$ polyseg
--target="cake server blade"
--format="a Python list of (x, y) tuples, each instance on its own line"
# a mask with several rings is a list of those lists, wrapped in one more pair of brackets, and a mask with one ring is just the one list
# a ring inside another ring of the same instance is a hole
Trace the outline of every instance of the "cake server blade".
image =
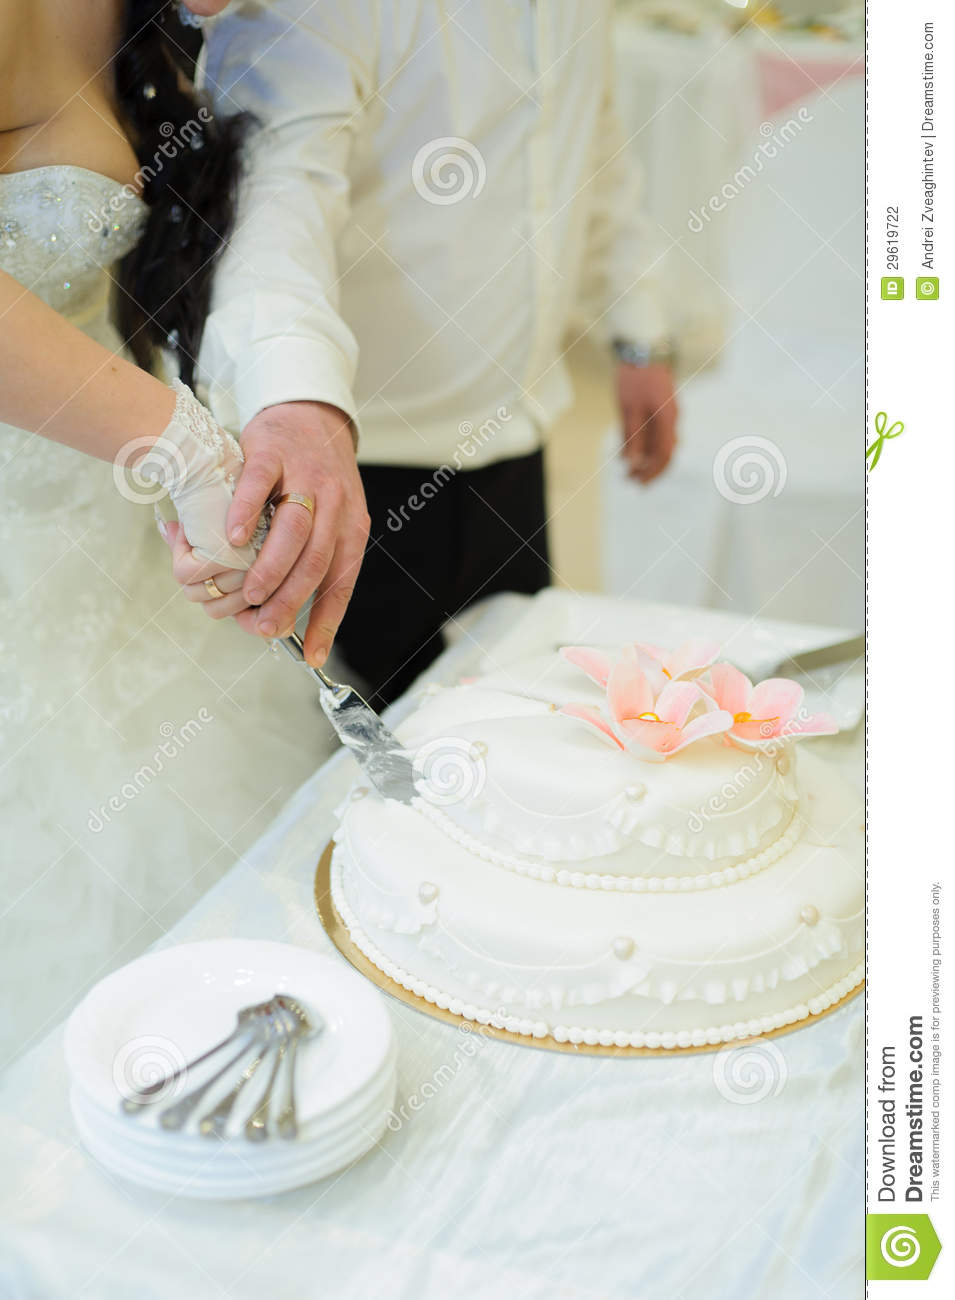
[(410, 804), (416, 793), (412, 758), (371, 707), (353, 687), (336, 682), (321, 670), (307, 664), (302, 639), (295, 633), (278, 641), (291, 657), (305, 666), (320, 686), (320, 701), (324, 712), (344, 745), (352, 751), (366, 776), (383, 797)]
[(865, 655), (865, 636), (858, 635), (839, 642), (808, 651), (798, 652), (776, 664), (769, 675), (774, 676), (789, 676), (810, 673), (836, 665), (844, 665)]

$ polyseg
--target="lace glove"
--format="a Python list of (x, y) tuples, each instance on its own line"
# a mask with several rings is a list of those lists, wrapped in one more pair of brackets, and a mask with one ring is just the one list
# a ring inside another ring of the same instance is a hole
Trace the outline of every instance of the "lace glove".
[(169, 425), (136, 466), (135, 475), (166, 488), (189, 544), (200, 558), (221, 564), (222, 569), (248, 570), (254, 562), (264, 529), (263, 521), (250, 542), (240, 547), (231, 546), (226, 536), (226, 517), (234, 493), (235, 479), (244, 461), (243, 453), (236, 439), (219, 427), (211, 413), (184, 384), (175, 379), (171, 386), (176, 395), (175, 409)]

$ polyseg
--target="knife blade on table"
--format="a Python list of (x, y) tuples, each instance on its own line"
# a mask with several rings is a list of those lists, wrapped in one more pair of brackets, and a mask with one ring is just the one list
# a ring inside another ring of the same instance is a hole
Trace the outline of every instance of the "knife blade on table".
[(797, 653), (787, 657), (775, 665), (768, 675), (773, 677), (807, 674), (838, 664), (847, 663), (865, 656), (865, 635), (858, 635), (853, 637), (812, 650)]

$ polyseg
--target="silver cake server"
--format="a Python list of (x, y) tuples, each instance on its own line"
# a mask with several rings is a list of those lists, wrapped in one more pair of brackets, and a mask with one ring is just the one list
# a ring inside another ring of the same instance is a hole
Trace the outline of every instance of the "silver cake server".
[(812, 650), (797, 653), (784, 659), (773, 667), (770, 676), (788, 676), (811, 673), (821, 669), (848, 663), (861, 658), (865, 652), (865, 638), (862, 634), (838, 642)]
[(416, 793), (412, 758), (371, 707), (353, 687), (336, 682), (320, 669), (307, 665), (302, 639), (295, 633), (278, 641), (293, 659), (304, 665), (319, 685), (322, 708), (343, 744), (351, 750), (367, 777), (383, 797), (410, 804)]

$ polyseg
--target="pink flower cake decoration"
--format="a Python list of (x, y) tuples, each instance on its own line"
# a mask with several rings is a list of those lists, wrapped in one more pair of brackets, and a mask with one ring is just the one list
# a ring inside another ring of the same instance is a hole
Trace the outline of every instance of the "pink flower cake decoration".
[[(635, 658), (645, 675), (657, 691), (661, 690), (667, 681), (692, 680), (699, 676), (717, 659), (720, 648), (718, 642), (692, 638), (671, 651), (650, 644), (636, 643), (624, 652)], [(599, 686), (606, 687), (614, 664), (608, 655), (587, 647), (563, 647), (560, 652), (565, 660), (580, 668)]]
[(776, 678), (754, 685), (748, 677), (730, 664), (715, 661), (720, 650), (717, 643), (696, 639), (687, 642), (671, 651), (640, 643), (627, 647), (616, 664), (608, 655), (585, 647), (566, 647), (560, 651), (565, 660), (584, 671), (606, 694), (605, 708), (584, 704), (566, 704), (560, 712), (588, 724), (619, 748), (648, 759), (663, 760), (705, 737), (719, 735), (746, 748), (765, 746), (805, 736), (833, 734), (839, 729), (828, 713), (806, 714), (803, 709), (804, 688), (789, 679)]
[(719, 642), (695, 638), (686, 641), (671, 651), (649, 644), (637, 643), (635, 647), (643, 669), (652, 680), (656, 677), (662, 687), (664, 681), (693, 680), (705, 672), (717, 659), (720, 649)]
[[(629, 647), (616, 664), (597, 652), (573, 646), (562, 651), (564, 658), (582, 669), (599, 685), (605, 686), (607, 713), (595, 706), (572, 704), (563, 706), (561, 713), (585, 722), (618, 747), (649, 759), (662, 760), (700, 739), (727, 731), (733, 724), (732, 715), (718, 707), (695, 681), (669, 680), (658, 691), (641, 661), (643, 657), (637, 647)], [(703, 711), (690, 717), (699, 704)]]
[(728, 736), (748, 747), (802, 736), (835, 734), (839, 729), (833, 718), (825, 713), (805, 714), (802, 709), (804, 690), (797, 682), (782, 678), (770, 678), (756, 685), (740, 670), (727, 663), (717, 663), (709, 671), (710, 682), (703, 686), (720, 709), (732, 715), (733, 721)]

